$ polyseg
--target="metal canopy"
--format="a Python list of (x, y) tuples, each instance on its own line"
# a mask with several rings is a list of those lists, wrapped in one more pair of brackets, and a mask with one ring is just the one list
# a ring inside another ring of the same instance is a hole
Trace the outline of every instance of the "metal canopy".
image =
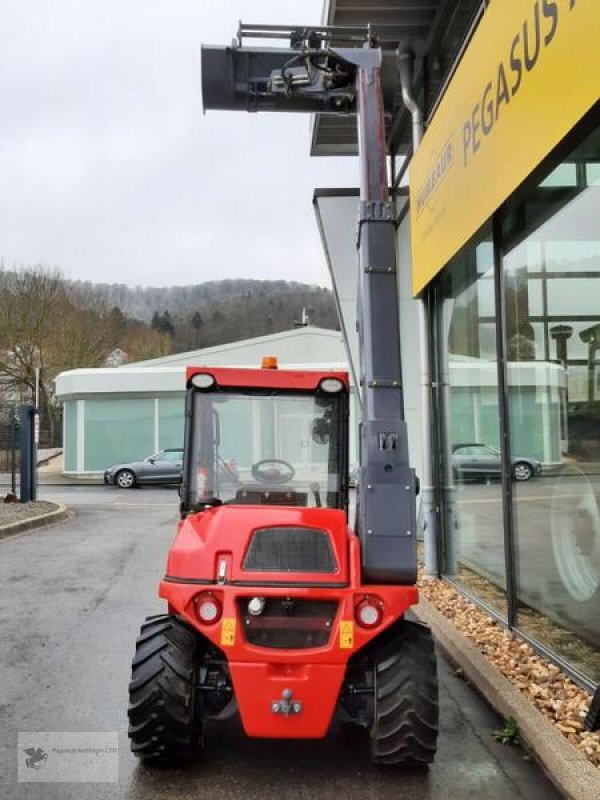
[[(329, 25), (354, 26), (371, 24), (373, 31), (378, 37), (384, 50), (411, 49), (417, 56), (416, 89), (428, 113), (432, 108), (478, 11), (484, 5), (484, 0), (324, 0), (323, 23)], [(356, 123), (353, 118), (315, 114), (312, 123), (311, 155), (357, 155)], [(407, 154), (411, 147), (410, 121), (398, 95), (393, 116), (388, 120), (386, 128), (389, 151)]]

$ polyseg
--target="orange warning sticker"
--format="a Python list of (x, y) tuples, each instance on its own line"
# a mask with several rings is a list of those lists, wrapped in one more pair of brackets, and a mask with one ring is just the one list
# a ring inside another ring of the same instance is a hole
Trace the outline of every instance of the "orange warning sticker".
[(353, 648), (353, 621), (340, 621), (340, 649), (349, 649)]
[(221, 638), (220, 642), (222, 646), (233, 646), (235, 642), (236, 621), (235, 618), (224, 618), (222, 623), (221, 634)]

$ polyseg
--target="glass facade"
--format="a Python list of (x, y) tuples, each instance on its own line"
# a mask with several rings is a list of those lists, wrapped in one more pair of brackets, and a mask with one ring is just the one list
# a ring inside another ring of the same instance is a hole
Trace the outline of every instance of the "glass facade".
[(504, 543), (502, 517), (502, 487), (496, 479), (501, 471), (500, 457), (497, 448), (500, 442), (498, 378), (494, 327), (483, 321), (495, 316), (493, 247), (488, 232), (476, 246), (460, 254), (443, 274), (438, 286), (437, 338), (441, 370), (442, 443), (443, 505), (446, 530), (453, 534), (446, 537), (445, 563), (447, 572), (501, 613), (506, 613), (506, 586), (504, 566)]
[[(600, 131), (596, 131), (572, 152), (545, 180), (507, 214), (502, 224), (502, 242), (509, 391), (521, 400), (511, 410), (509, 429), (512, 457), (532, 450), (531, 441), (547, 416), (553, 421), (546, 431), (552, 458), (544, 461), (543, 475), (538, 480), (515, 482), (512, 493), (518, 604), (517, 624), (531, 635), (554, 648), (585, 673), (600, 681), (600, 213)], [(513, 364), (530, 365), (531, 377), (510, 368)]]
[(178, 448), (183, 447), (184, 437), (185, 401), (183, 396), (176, 398), (164, 398), (162, 397), (158, 399), (158, 420), (159, 440), (158, 445), (160, 449), (171, 448)]
[(600, 677), (600, 128), (591, 133), (586, 134), (528, 190), (522, 189), (477, 238), (454, 258), (433, 285), (439, 401), (440, 482), (444, 513), (443, 572), (516, 627), (564, 659), (572, 668), (596, 683)]
[(185, 395), (181, 393), (176, 396), (151, 397), (147, 396), (135, 397), (98, 396), (94, 399), (69, 399), (64, 401), (64, 468), (67, 473), (101, 472), (108, 466), (147, 457), (160, 449), (183, 448), (185, 408)]
[(77, 421), (77, 401), (73, 400), (64, 402), (63, 428), (64, 446), (64, 467), (65, 471), (75, 471), (77, 468), (77, 444), (78, 440)]
[(103, 471), (106, 467), (117, 463), (146, 457), (155, 451), (154, 422), (154, 400), (150, 398), (133, 399), (109, 399), (85, 400), (84, 412), (85, 416), (84, 439), (85, 471)]

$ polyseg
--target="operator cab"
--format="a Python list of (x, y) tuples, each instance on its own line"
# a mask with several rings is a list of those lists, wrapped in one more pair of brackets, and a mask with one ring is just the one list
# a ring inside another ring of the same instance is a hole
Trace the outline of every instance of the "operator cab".
[(218, 505), (270, 505), (348, 509), (348, 379), (346, 373), (330, 372), (278, 370), (271, 363), (268, 369), (189, 368), (183, 481), (181, 493), (181, 515)]

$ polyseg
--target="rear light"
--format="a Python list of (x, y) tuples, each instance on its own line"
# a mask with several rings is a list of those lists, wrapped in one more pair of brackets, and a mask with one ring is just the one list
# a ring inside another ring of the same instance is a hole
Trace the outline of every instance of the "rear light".
[(210, 593), (204, 593), (197, 596), (194, 600), (195, 611), (197, 619), (203, 624), (211, 624), (215, 623), (220, 619), (222, 612), (222, 606), (218, 599)]
[(355, 618), (357, 623), (362, 627), (366, 629), (371, 629), (376, 627), (382, 622), (383, 616), (383, 603), (380, 598), (373, 596), (366, 596), (359, 601), (355, 607)]

